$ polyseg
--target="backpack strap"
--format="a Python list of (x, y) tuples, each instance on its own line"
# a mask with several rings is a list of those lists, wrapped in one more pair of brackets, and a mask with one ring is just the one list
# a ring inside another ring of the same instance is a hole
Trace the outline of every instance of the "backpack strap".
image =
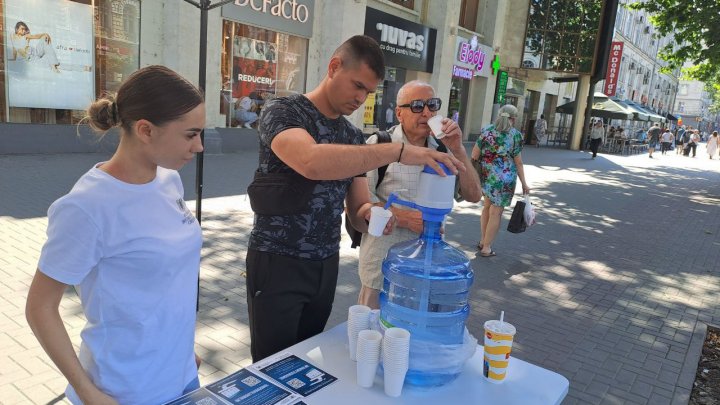
[(438, 152), (447, 153), (448, 151), (446, 146), (442, 143), (440, 139), (436, 139), (437, 145), (438, 143), (438, 148), (436, 149)]
[[(351, 238), (351, 248), (355, 248), (359, 246), (361, 242), (362, 237), (362, 233), (353, 228), (350, 224), (348, 217), (346, 213), (345, 219), (346, 229)], [(391, 135), (386, 131), (382, 130), (374, 133), (377, 137), (377, 143), (390, 143), (392, 140)], [(376, 189), (380, 184), (383, 180), (388, 167), (388, 165), (385, 165), (378, 168), (378, 179), (376, 185)]]
[[(384, 143), (388, 143), (392, 142), (391, 135), (386, 131), (379, 131), (374, 134), (377, 136), (377, 144)], [(378, 168), (378, 178), (376, 184), (376, 190), (383, 180), (388, 167), (388, 165), (385, 165)]]

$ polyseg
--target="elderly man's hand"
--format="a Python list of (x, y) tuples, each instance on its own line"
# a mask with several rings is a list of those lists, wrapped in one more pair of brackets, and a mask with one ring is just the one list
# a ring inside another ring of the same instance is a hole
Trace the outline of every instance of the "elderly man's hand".
[(442, 125), (442, 132), (446, 135), (441, 140), (444, 145), (456, 156), (460, 153), (466, 154), (464, 148), (462, 144), (462, 139), (463, 135), (461, 130), (458, 124), (454, 121), (448, 118), (443, 118)]

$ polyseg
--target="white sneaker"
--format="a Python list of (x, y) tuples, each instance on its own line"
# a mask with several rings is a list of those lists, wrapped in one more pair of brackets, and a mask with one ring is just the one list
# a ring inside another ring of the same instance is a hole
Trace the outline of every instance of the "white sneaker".
[(243, 124), (244, 129), (245, 128), (252, 129), (252, 126), (248, 123), (244, 123), (246, 124)]

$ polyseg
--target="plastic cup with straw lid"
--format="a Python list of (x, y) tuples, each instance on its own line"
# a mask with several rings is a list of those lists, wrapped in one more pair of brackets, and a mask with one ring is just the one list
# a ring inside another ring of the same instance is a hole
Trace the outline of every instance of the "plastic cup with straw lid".
[(490, 320), (485, 322), (483, 373), (484, 377), (489, 381), (493, 383), (500, 383), (504, 381), (507, 375), (507, 370), (510, 358), (513, 340), (517, 329), (512, 325), (504, 321), (504, 311), (501, 311), (500, 320)]

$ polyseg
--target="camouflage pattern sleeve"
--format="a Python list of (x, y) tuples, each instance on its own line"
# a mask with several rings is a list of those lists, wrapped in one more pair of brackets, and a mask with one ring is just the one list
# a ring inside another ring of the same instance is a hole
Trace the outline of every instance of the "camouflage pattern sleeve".
[(262, 143), (268, 147), (270, 147), (272, 141), (276, 135), (285, 130), (293, 128), (305, 128), (302, 119), (305, 115), (296, 110), (300, 107), (289, 98), (276, 98), (267, 103), (262, 112), (259, 118), (258, 130), (261, 144)]

